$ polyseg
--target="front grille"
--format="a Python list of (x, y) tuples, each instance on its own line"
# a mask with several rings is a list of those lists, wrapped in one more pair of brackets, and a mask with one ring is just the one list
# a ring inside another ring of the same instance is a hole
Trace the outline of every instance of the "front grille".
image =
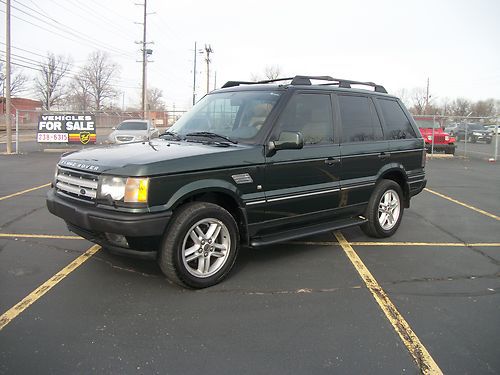
[(445, 135), (440, 134), (436, 134), (435, 137), (435, 143), (445, 143), (448, 141), (445, 141)]
[(120, 142), (129, 142), (133, 141), (134, 137), (132, 136), (116, 136), (116, 140)]
[(56, 182), (56, 186), (57, 190), (75, 198), (86, 201), (93, 201), (97, 198), (98, 179), (98, 175), (90, 173), (59, 167)]

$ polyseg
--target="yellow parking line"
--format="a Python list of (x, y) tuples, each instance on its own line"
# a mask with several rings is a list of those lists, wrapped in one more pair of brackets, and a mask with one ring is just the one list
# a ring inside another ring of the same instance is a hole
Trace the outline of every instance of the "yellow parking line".
[(424, 374), (442, 374), (442, 371), (419, 339), (391, 301), (388, 296), (367, 268), (349, 243), (339, 231), (335, 231), (335, 236), (346, 254), (372, 294), (378, 304), (411, 354), (420, 370)]
[(25, 190), (12, 194), (6, 196), (0, 197), (0, 201), (10, 198), (20, 195), (36, 190), (46, 187), (50, 186), (50, 183), (46, 184), (32, 188)]
[(438, 192), (432, 190), (427, 188), (424, 189), (424, 190), (440, 197), (448, 200), (452, 202), (460, 205), (487, 216), (499, 221), (500, 221), (500, 217), (490, 213), (483, 210), (467, 204), (459, 201), (455, 199)]
[(357, 246), (417, 246), (440, 247), (500, 247), (500, 243), (464, 243), (426, 242), (349, 242), (350, 245)]
[(47, 281), (36, 289), (13, 307), (0, 316), (0, 331), (14, 319), (51, 289), (96, 253), (102, 248), (98, 245), (94, 245)]
[(75, 240), (82, 239), (84, 238), (78, 236), (60, 235), (48, 235), (26, 234), (4, 233), (0, 233), (0, 238), (29, 238), (50, 239), (64, 239)]

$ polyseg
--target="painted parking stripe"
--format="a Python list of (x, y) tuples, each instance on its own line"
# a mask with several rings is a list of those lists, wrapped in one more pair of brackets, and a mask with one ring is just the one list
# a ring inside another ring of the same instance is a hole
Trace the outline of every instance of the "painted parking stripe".
[(93, 256), (96, 253), (102, 248), (98, 245), (94, 245), (68, 265), (36, 289), (13, 307), (0, 316), (0, 331), (21, 313), (34, 303), (56, 285), (72, 272)]
[(500, 247), (500, 243), (464, 243), (456, 242), (458, 243), (438, 242), (348, 242), (353, 246), (413, 246), (417, 247), (421, 246), (426, 247)]
[(6, 196), (0, 197), (0, 201), (11, 198), (17, 196), (33, 191), (50, 186), (50, 183), (48, 183), (46, 184), (28, 189), (15, 193), (11, 194)]
[(483, 210), (467, 204), (462, 202), (443, 194), (427, 188), (424, 189), (424, 190), (442, 198), (446, 199), (452, 202), (460, 205), (467, 208), (482, 214), (494, 219), (500, 221), (500, 217)]
[(78, 236), (64, 235), (55, 235), (33, 234), (26, 234), (6, 233), (0, 233), (0, 238), (27, 238), (48, 239), (61, 239), (76, 240), (80, 240), (84, 238)]
[(340, 245), (346, 254), (380, 307), (398, 334), (419, 368), (422, 374), (442, 374), (441, 370), (417, 336), (403, 317), (399, 312), (396, 307), (390, 300), (388, 296), (367, 268), (349, 243), (340, 232), (336, 230), (335, 235)]

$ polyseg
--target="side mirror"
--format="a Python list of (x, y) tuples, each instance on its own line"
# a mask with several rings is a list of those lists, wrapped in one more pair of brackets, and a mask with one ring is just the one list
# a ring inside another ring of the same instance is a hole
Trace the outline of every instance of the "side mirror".
[(273, 156), (277, 151), (282, 150), (302, 149), (304, 144), (302, 134), (299, 132), (295, 132), (285, 131), (280, 133), (278, 140), (269, 142), (268, 147), (267, 156)]

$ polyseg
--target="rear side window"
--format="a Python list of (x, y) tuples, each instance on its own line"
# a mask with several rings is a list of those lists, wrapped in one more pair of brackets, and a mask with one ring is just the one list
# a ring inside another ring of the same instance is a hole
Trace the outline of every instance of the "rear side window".
[(363, 142), (374, 141), (383, 139), (383, 135), (380, 121), (376, 113), (373, 103), (369, 98), (360, 96), (350, 96), (342, 95), (338, 97), (339, 99), (340, 114), (342, 121), (342, 142), (346, 143), (353, 142)]
[(384, 118), (388, 133), (386, 139), (400, 139), (415, 138), (416, 135), (408, 119), (397, 101), (385, 99), (377, 99), (382, 111), (382, 114)]

